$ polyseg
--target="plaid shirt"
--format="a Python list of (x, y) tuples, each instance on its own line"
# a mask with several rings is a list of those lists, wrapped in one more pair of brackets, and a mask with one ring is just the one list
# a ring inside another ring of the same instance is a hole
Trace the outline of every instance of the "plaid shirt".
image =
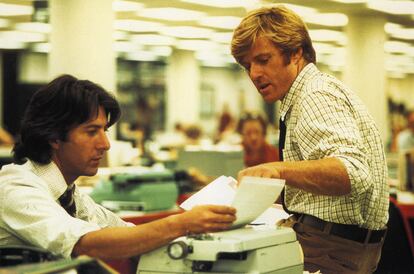
[(316, 195), (293, 187), (286, 186), (285, 197), (285, 202), (288, 209), (298, 213), (304, 213), (315, 216), (326, 221), (345, 224), (355, 224), (368, 229), (381, 229), (385, 227), (388, 219), (389, 191), (387, 181), (387, 167), (382, 142), (377, 128), (372, 118), (359, 98), (339, 81), (333, 77), (320, 72), (314, 64), (308, 64), (300, 73), (282, 102), (280, 112), (280, 116), (287, 126), (285, 146), (283, 153), (285, 161), (315, 160), (333, 156), (338, 159), (344, 164), (351, 182), (351, 193), (347, 195), (337, 196)]

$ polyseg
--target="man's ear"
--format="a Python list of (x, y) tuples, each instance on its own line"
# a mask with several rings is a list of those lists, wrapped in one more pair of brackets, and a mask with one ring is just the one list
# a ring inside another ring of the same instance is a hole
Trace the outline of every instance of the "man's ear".
[(296, 52), (291, 55), (291, 60), (294, 64), (298, 64), (298, 63), (301, 59), (303, 55), (303, 49), (300, 47)]
[(52, 148), (52, 149), (56, 150), (59, 149), (60, 145), (60, 141), (58, 140), (52, 140), (54, 141), (49, 141), (49, 143)]

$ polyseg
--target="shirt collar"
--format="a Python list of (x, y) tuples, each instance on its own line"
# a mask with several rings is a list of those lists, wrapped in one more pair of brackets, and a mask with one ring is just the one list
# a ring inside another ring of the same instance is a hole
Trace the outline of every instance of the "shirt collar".
[(67, 190), (68, 186), (60, 170), (52, 160), (49, 164), (42, 165), (44, 164), (39, 164), (29, 160), (26, 164), (31, 165), (33, 172), (43, 180), (46, 182), (47, 186), (55, 199), (57, 199)]
[(307, 80), (312, 77), (320, 71), (317, 68), (313, 63), (309, 63), (303, 68), (294, 81), (291, 87), (285, 96), (281, 101), (280, 114), (280, 118), (284, 121), (286, 115), (294, 104), (299, 95), (302, 88)]

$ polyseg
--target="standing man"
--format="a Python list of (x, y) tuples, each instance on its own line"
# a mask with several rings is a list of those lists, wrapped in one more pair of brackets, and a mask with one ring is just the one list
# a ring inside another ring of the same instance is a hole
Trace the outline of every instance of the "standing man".
[(305, 269), (312, 272), (319, 270), (323, 273), (373, 273), (380, 258), (388, 215), (388, 186), (386, 181), (387, 173), (383, 147), (377, 127), (360, 99), (342, 83), (333, 77), (320, 72), (315, 65), (316, 61), (315, 52), (307, 29), (300, 17), (282, 5), (254, 10), (247, 15), (236, 29), (232, 41), (232, 55), (246, 70), (257, 89), (267, 103), (280, 100), (281, 136), (281, 158), (285, 161), (264, 164), (242, 170), (238, 177), (249, 176), (280, 178), (287, 180), (283, 198), (286, 208), (294, 214), (282, 225), (293, 227), (302, 246), (305, 257)]
[(97, 204), (88, 196), (78, 191), (73, 182), (80, 176), (91, 176), (96, 175), (101, 158), (110, 147), (105, 131), (119, 119), (120, 109), (117, 101), (101, 87), (87, 80), (79, 80), (67, 74), (55, 79), (33, 95), (22, 120), (20, 134), (14, 147), (15, 164), (4, 166), (0, 173), (0, 246), (11, 245), (22, 245), (39, 247), (64, 257), (83, 255), (100, 258), (123, 258), (141, 254), (163, 245), (180, 236), (190, 233), (200, 233), (227, 229), (235, 219), (235, 209), (224, 206), (201, 206), (181, 214), (174, 215), (153, 222), (135, 226), (122, 220), (116, 215)]

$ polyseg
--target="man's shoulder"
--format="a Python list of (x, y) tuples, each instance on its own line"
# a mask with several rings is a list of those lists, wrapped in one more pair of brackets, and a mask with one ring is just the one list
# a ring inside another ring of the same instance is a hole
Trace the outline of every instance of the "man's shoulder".
[(0, 187), (10, 185), (26, 185), (28, 186), (34, 184), (41, 179), (36, 175), (27, 163), (22, 165), (16, 164), (9, 164), (2, 167), (0, 171)]

